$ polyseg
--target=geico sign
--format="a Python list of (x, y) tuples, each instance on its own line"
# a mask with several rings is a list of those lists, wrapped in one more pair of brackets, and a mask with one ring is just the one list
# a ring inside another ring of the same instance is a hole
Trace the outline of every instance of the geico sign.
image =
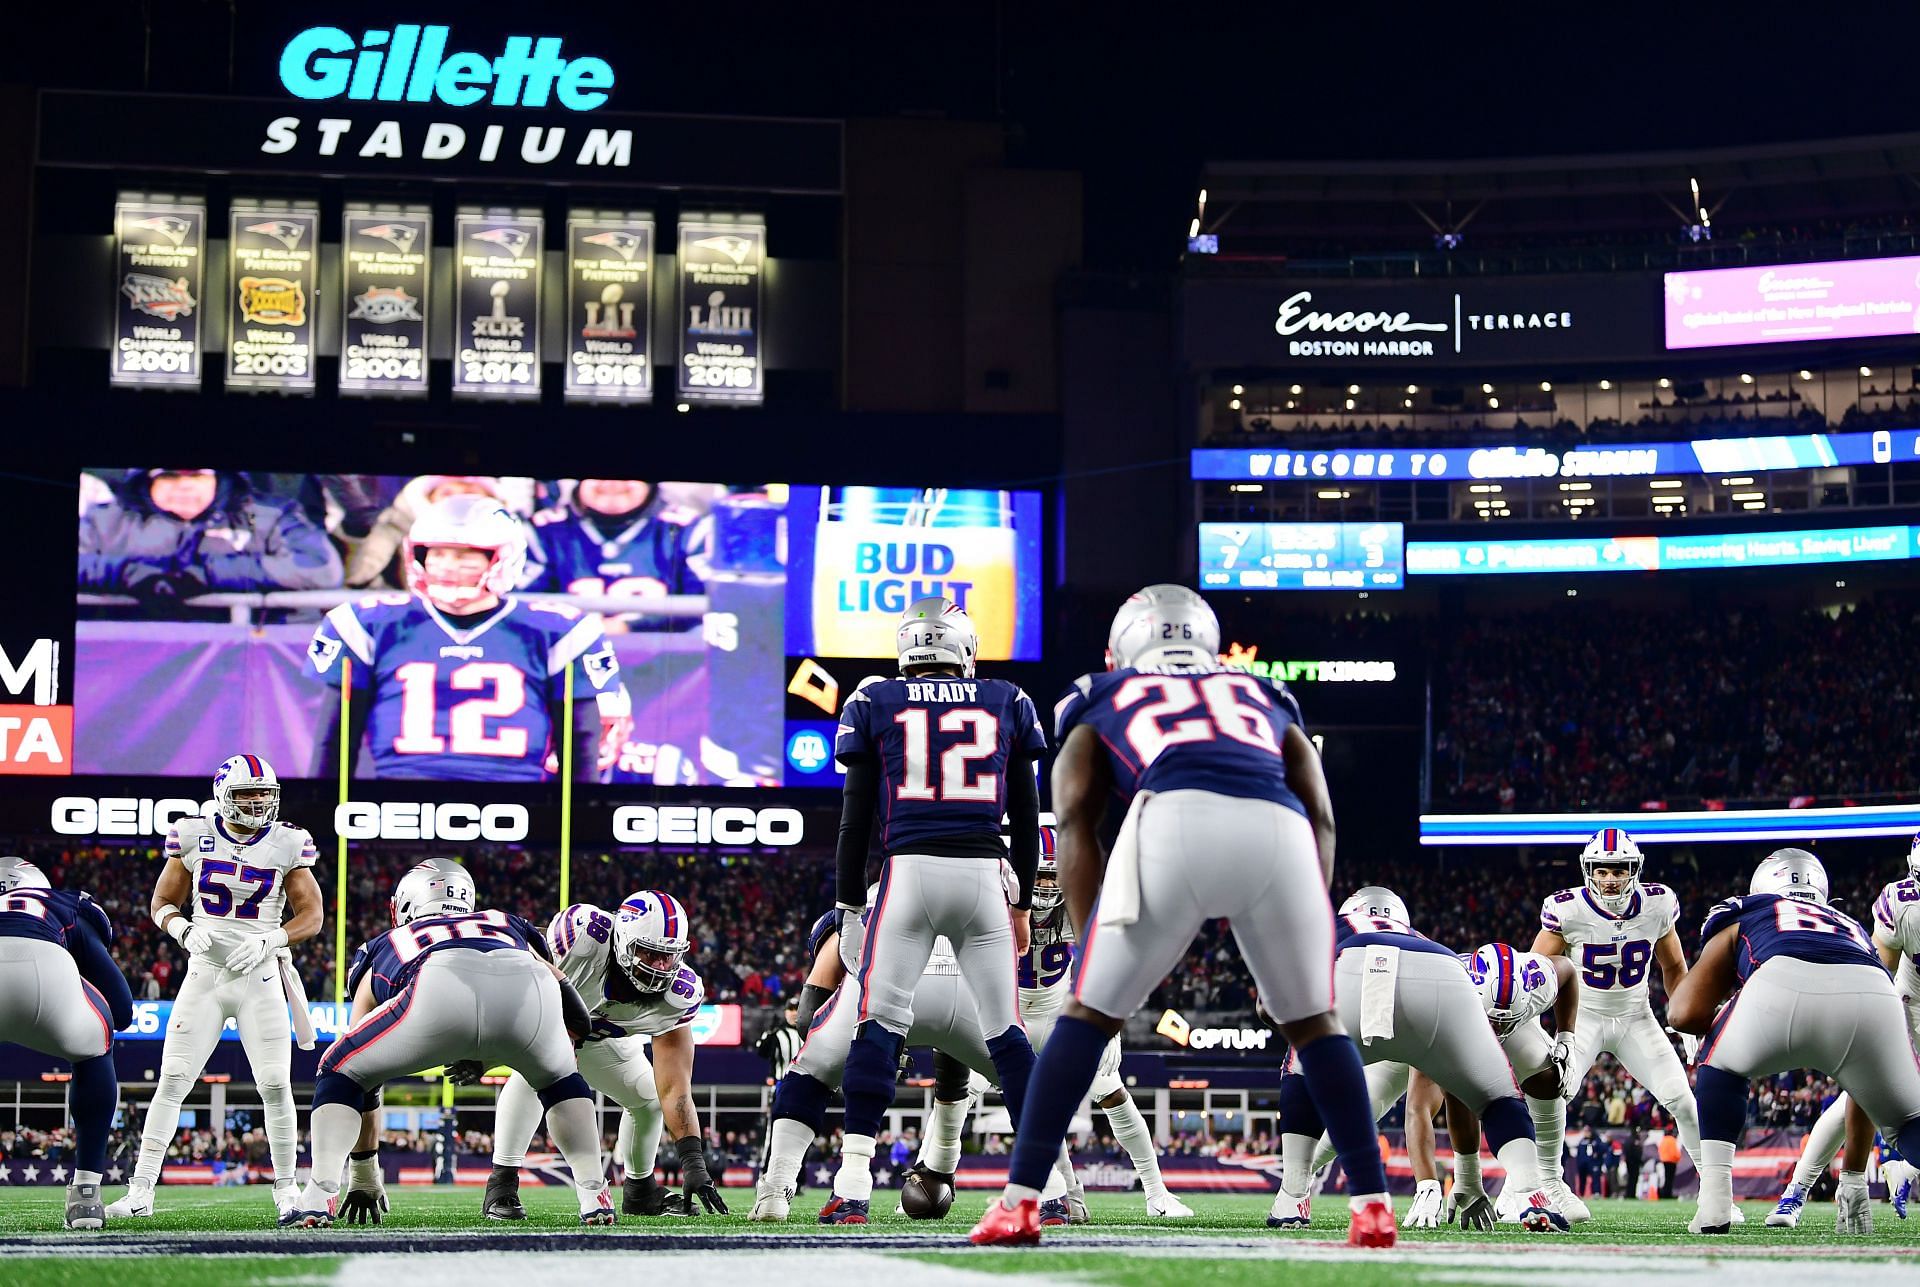
[(528, 808), (517, 804), (493, 804), (394, 802), (375, 803), (350, 801), (337, 806), (334, 816), (335, 833), (346, 839), (486, 841), (507, 842), (525, 840), (531, 828)]
[(805, 819), (799, 810), (783, 807), (768, 808), (683, 806), (635, 806), (616, 808), (612, 819), (615, 842), (638, 844), (700, 844), (783, 847), (801, 843)]
[(147, 799), (118, 797), (95, 798), (63, 796), (52, 802), (51, 829), (62, 835), (163, 836), (181, 819), (199, 815), (212, 817), (215, 807), (212, 801), (198, 802), (184, 798)]

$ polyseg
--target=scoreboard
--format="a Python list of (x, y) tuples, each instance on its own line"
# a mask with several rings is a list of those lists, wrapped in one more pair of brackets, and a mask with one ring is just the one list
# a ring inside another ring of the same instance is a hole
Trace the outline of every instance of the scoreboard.
[(1200, 577), (1203, 589), (1310, 590), (1400, 589), (1404, 580), (1404, 528), (1400, 522), (1316, 523), (1206, 522), (1199, 524)]

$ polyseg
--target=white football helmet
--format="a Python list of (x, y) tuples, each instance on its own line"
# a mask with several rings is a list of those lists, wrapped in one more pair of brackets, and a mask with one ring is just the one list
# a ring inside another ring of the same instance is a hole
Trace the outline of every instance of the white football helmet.
[(1517, 1005), (1525, 995), (1526, 990), (1520, 979), (1521, 953), (1506, 943), (1489, 943), (1478, 948), (1466, 961), (1468, 973), (1476, 985), (1483, 1007), (1492, 1023), (1503, 1031), (1512, 1027), (1520, 1020), (1521, 1012)]
[(16, 889), (51, 889), (50, 882), (42, 870), (33, 862), (17, 856), (0, 856), (0, 894), (9, 893)]
[(1391, 920), (1410, 927), (1411, 921), (1406, 905), (1400, 897), (1385, 887), (1371, 885), (1358, 888), (1339, 908), (1339, 915), (1381, 918)]
[(1907, 861), (1907, 871), (1910, 879), (1920, 880), (1920, 834), (1916, 834), (1908, 852)]
[[(408, 587), (443, 609), (456, 612), (485, 595), (505, 596), (517, 587), (525, 565), (527, 549), (526, 529), (500, 502), (490, 497), (469, 494), (450, 497), (425, 508), (410, 527), (405, 550)], [(454, 547), (477, 550), (490, 555), (490, 563), (476, 578), (429, 576), (426, 564), (427, 550), (438, 547)]]
[[(273, 768), (262, 756), (243, 753), (230, 757), (219, 766), (213, 778), (213, 793), (219, 815), (229, 823), (253, 830), (261, 829), (276, 821), (280, 810), (281, 788)], [(245, 792), (250, 799), (242, 800), (236, 797)]]
[(662, 992), (672, 983), (690, 946), (690, 922), (684, 906), (672, 896), (651, 890), (635, 892), (622, 902), (615, 917), (612, 944), (615, 963), (642, 992)]
[(1796, 848), (1783, 848), (1772, 853), (1758, 865), (1751, 880), (1749, 892), (1754, 894), (1769, 893), (1798, 900), (1827, 904), (1830, 886), (1823, 864), (1811, 852)]
[[(1625, 913), (1639, 887), (1639, 876), (1644, 863), (1644, 856), (1637, 844), (1627, 832), (1618, 828), (1604, 828), (1594, 834), (1581, 853), (1580, 860), (1586, 889), (1595, 902), (1608, 913), (1617, 917)], [(1597, 879), (1596, 870), (1603, 868), (1626, 869), (1629, 875), (1617, 893), (1608, 893)]]
[(1155, 584), (1131, 594), (1115, 615), (1110, 630), (1105, 660), (1109, 670), (1149, 666), (1217, 667), (1220, 648), (1220, 627), (1213, 611), (1197, 592), (1178, 584)]
[[(1040, 845), (1031, 902), (1033, 916), (1044, 919), (1064, 904), (1064, 892), (1058, 884), (1058, 859), (1057, 848), (1058, 826), (1057, 816), (1050, 812), (1041, 812), (1038, 817), (1040, 838)], [(1003, 832), (1003, 842), (1011, 848), (1011, 837)], [(1046, 887), (1039, 884), (1042, 876), (1053, 882)], [(1003, 827), (1010, 821), (1003, 817)]]
[(464, 867), (454, 860), (436, 857), (425, 860), (410, 869), (396, 884), (390, 899), (390, 916), (394, 926), (402, 926), (426, 917), (470, 914), (475, 909), (476, 888), (472, 877)]
[(908, 608), (895, 636), (899, 673), (906, 674), (913, 667), (933, 665), (957, 665), (965, 677), (974, 677), (979, 638), (966, 612), (950, 599), (939, 597), (917, 599)]

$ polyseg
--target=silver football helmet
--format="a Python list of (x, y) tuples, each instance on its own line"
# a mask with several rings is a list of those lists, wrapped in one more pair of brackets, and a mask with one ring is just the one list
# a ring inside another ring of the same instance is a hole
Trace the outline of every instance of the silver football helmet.
[[(457, 495), (425, 507), (409, 528), (405, 550), (408, 588), (442, 609), (457, 612), (486, 595), (505, 596), (517, 587), (525, 565), (528, 545), (525, 527), (498, 501), (489, 496)], [(477, 550), (488, 555), (489, 563), (474, 576), (452, 576), (428, 571), (428, 552), (438, 546)]]
[(9, 893), (16, 889), (51, 889), (50, 882), (42, 870), (32, 862), (19, 856), (0, 856), (0, 894)]
[[(1644, 856), (1638, 845), (1626, 831), (1618, 828), (1604, 828), (1595, 833), (1581, 853), (1580, 860), (1586, 889), (1596, 904), (1615, 917), (1625, 913), (1639, 887), (1639, 876), (1644, 864)], [(1601, 868), (1626, 870), (1625, 882), (1616, 882), (1618, 889), (1610, 889), (1596, 874)]]
[(897, 631), (896, 644), (899, 672), (905, 674), (916, 667), (946, 665), (957, 666), (965, 677), (974, 677), (978, 635), (966, 612), (952, 600), (941, 596), (918, 599), (909, 606)]
[(1798, 900), (1827, 904), (1830, 885), (1823, 864), (1810, 852), (1796, 848), (1783, 848), (1772, 853), (1757, 866), (1751, 880), (1749, 892), (1754, 894), (1769, 893)]
[(472, 877), (462, 865), (448, 858), (428, 858), (410, 869), (396, 884), (390, 899), (390, 915), (393, 924), (398, 927), (426, 917), (470, 914), (475, 909), (476, 887)]
[(1407, 907), (1400, 897), (1385, 887), (1370, 885), (1357, 889), (1339, 908), (1339, 915), (1388, 919), (1410, 927), (1411, 923)]
[(1130, 596), (1117, 612), (1110, 628), (1106, 659), (1109, 670), (1157, 666), (1216, 667), (1220, 648), (1220, 628), (1212, 608), (1194, 591), (1178, 584), (1157, 584), (1146, 587)]

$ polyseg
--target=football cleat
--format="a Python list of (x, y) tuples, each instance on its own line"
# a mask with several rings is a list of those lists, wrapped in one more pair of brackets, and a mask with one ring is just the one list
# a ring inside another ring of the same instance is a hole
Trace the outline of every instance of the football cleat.
[(1765, 1219), (1766, 1226), (1792, 1228), (1797, 1227), (1808, 1193), (1807, 1189), (1792, 1181), (1780, 1197), (1774, 1210)]
[[(1090, 1210), (1085, 1198), (1084, 1190), (1070, 1190), (1065, 1199), (1069, 1214), (1069, 1224), (1082, 1225), (1091, 1223)], [(1152, 1200), (1149, 1198), (1148, 1211), (1153, 1212)]]
[(106, 1216), (112, 1219), (143, 1218), (151, 1217), (154, 1213), (153, 1187), (135, 1184), (123, 1196), (106, 1207)]
[(1543, 1191), (1537, 1190), (1529, 1196), (1527, 1204), (1520, 1217), (1520, 1223), (1527, 1232), (1538, 1233), (1569, 1230), (1571, 1224), (1566, 1217), (1556, 1210)]
[(1583, 1223), (1592, 1219), (1591, 1211), (1582, 1199), (1572, 1193), (1563, 1180), (1556, 1179), (1547, 1181), (1543, 1188), (1556, 1210), (1572, 1223)]
[(969, 1235), (969, 1242), (979, 1246), (1002, 1245), (1036, 1245), (1041, 1241), (1039, 1205), (1037, 1199), (1027, 1198), (1009, 1208), (1003, 1199), (992, 1201), (978, 1223)]
[(105, 1228), (107, 1216), (106, 1208), (101, 1199), (99, 1184), (74, 1184), (67, 1187), (64, 1221), (65, 1228), (90, 1230)]
[(522, 1221), (527, 1219), (527, 1213), (519, 1195), (519, 1168), (495, 1165), (489, 1177), (483, 1198), (483, 1214), (488, 1220), (505, 1221)]
[(1739, 1203), (1735, 1202), (1731, 1209), (1730, 1221), (1732, 1225), (1737, 1226), (1743, 1225), (1747, 1220)]
[(1041, 1228), (1064, 1227), (1070, 1223), (1070, 1214), (1065, 1198), (1042, 1201), (1039, 1210), (1039, 1223)]
[[(1146, 1197), (1146, 1208), (1149, 1214), (1157, 1218), (1166, 1219), (1188, 1219), (1194, 1216), (1194, 1210), (1176, 1196), (1167, 1191), (1163, 1190)], [(1083, 1200), (1080, 1207), (1084, 1213), (1085, 1205)], [(1081, 1220), (1075, 1223), (1085, 1222)]]
[(272, 1187), (272, 1197), (278, 1215), (283, 1215), (297, 1206), (301, 1186), (295, 1181), (290, 1180), (285, 1182), (276, 1181)]
[(817, 1221), (824, 1225), (864, 1225), (870, 1223), (870, 1201), (845, 1198), (836, 1195), (821, 1209)]
[(1872, 1209), (1867, 1188), (1864, 1182), (1850, 1185), (1843, 1183), (1836, 1191), (1836, 1216), (1835, 1233), (1841, 1236), (1867, 1236), (1873, 1232)]
[(1920, 1170), (1902, 1158), (1886, 1160), (1882, 1166), (1882, 1177), (1888, 1187), (1890, 1201), (1898, 1218), (1907, 1219), (1909, 1204), (1915, 1193), (1916, 1179), (1920, 1179)]
[(1347, 1244), (1352, 1247), (1375, 1248), (1390, 1248), (1396, 1244), (1398, 1229), (1391, 1203), (1375, 1198), (1351, 1212)]
[(280, 1228), (328, 1228), (333, 1222), (333, 1216), (329, 1203), (328, 1207), (317, 1209), (304, 1209), (297, 1207), (279, 1217), (278, 1224)]
[(1688, 1225), (1689, 1233), (1723, 1235), (1729, 1233), (1732, 1223), (1733, 1204), (1730, 1198), (1716, 1200), (1703, 1197), (1699, 1202), (1694, 1215)]
[(789, 1217), (792, 1195), (782, 1189), (760, 1187), (756, 1192), (756, 1199), (748, 1218), (751, 1222), (772, 1223), (785, 1223)]
[(615, 1224), (617, 1219), (610, 1191), (603, 1186), (595, 1194), (591, 1204), (583, 1206), (579, 1214), (580, 1223), (584, 1226), (610, 1226)]
[(1269, 1228), (1304, 1228), (1310, 1225), (1311, 1195), (1295, 1197), (1282, 1189), (1277, 1192), (1266, 1221)]

